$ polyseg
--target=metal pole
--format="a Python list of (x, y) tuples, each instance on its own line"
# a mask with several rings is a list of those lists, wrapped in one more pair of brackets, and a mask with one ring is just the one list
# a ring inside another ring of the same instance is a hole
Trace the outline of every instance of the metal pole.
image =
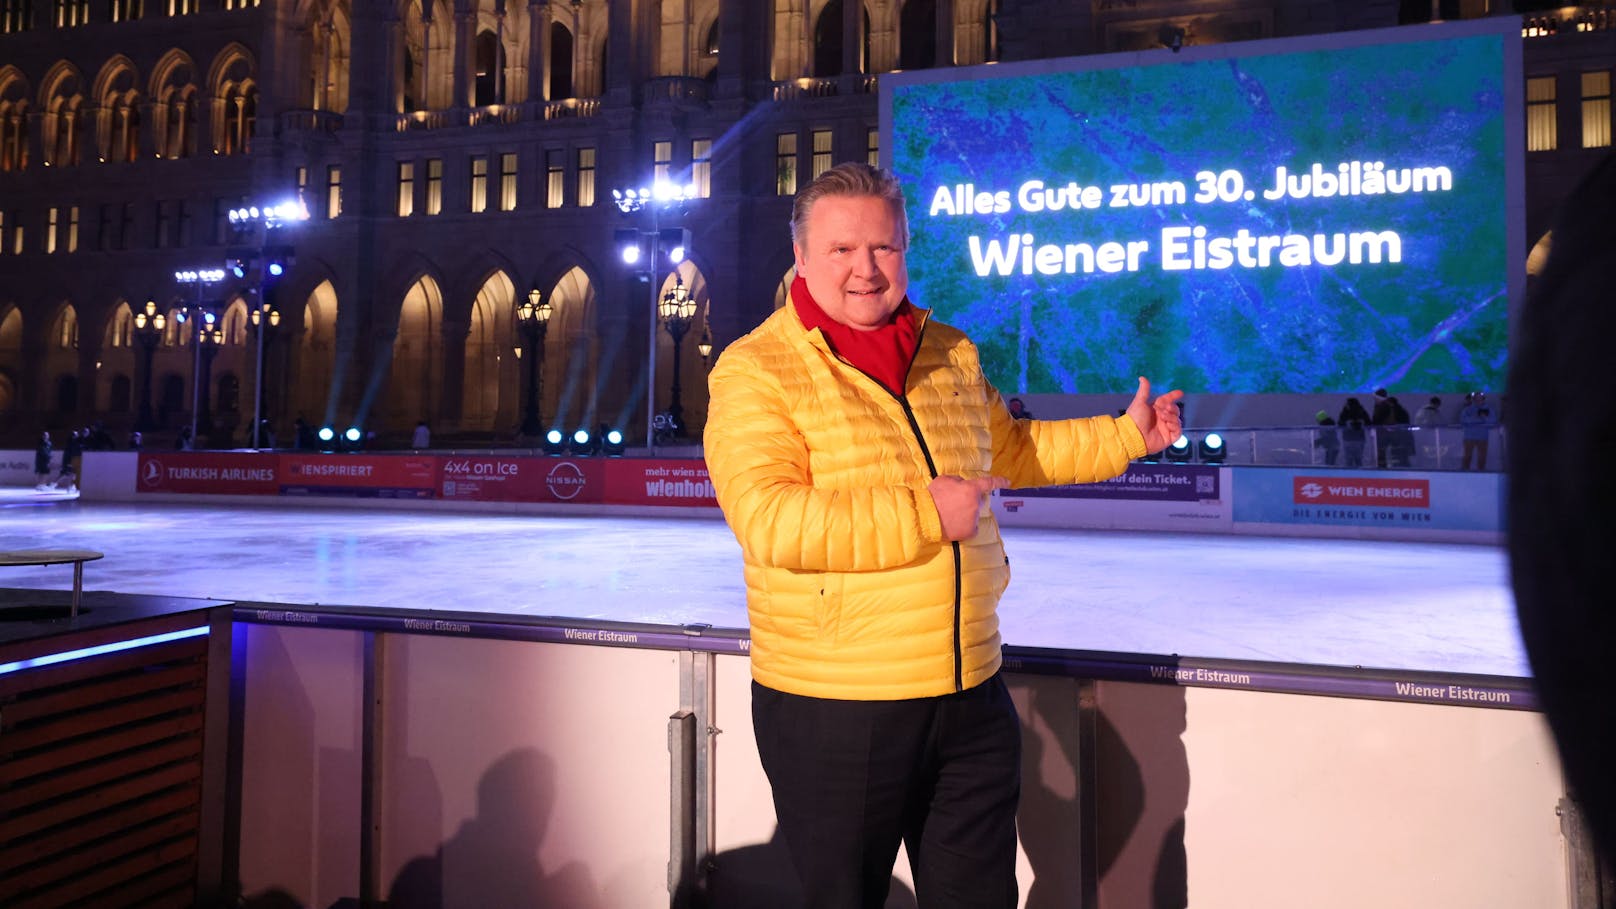
[(192, 324), (193, 366), (193, 404), (191, 412), (190, 429), (191, 444), (194, 449), (198, 426), (198, 412), (200, 404), (200, 388), (198, 383), (200, 378), (200, 333), (197, 323), (204, 318), (201, 311), (202, 291), (202, 282), (199, 276), (196, 285), (196, 303), (195, 310), (190, 320)]
[(648, 333), (648, 367), (646, 400), (647, 412), (647, 447), (651, 454), (655, 454), (655, 441), (656, 359), (658, 320), (659, 284), (659, 202), (653, 202), (650, 207), (652, 214), (652, 229), (650, 235), (650, 303)]
[(262, 401), (263, 397), (265, 337), (267, 332), (267, 314), (265, 304), (265, 294), (267, 287), (264, 277), (266, 265), (264, 261), (264, 254), (261, 249), (259, 260), (260, 276), (258, 284), (258, 298), (256, 302), (258, 313), (256, 341), (256, 372), (253, 415), (248, 447), (257, 450), (263, 440), (260, 435)]

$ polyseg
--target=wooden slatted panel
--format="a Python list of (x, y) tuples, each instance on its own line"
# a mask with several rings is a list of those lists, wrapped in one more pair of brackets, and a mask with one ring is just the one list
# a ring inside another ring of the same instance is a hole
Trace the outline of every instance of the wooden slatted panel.
[(195, 899), (207, 639), (199, 636), (0, 676), (0, 890), (0, 904), (20, 907), (189, 905)]
[(88, 736), (63, 747), (35, 752), (0, 764), (0, 786), (10, 786), (30, 777), (94, 759), (105, 758), (118, 752), (200, 732), (204, 718), (194, 713), (187, 713), (126, 729), (116, 730), (102, 735)]
[(76, 823), (57, 827), (49, 834), (29, 837), (5, 850), (0, 850), (0, 879), (5, 879), (6, 873), (18, 866), (44, 861), (56, 854), (71, 851), (127, 828), (152, 819), (167, 819), (182, 814), (194, 814), (198, 808), (198, 794), (194, 787), (180, 786), (154, 796), (129, 802)]

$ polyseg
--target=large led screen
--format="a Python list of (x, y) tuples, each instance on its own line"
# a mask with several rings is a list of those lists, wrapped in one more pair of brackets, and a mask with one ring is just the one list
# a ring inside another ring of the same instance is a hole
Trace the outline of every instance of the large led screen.
[(1504, 25), (1430, 26), (1314, 38), (1311, 46), (1283, 41), (903, 74), (882, 78), (885, 159), (905, 186), (912, 238), (908, 260), (913, 300), (975, 339), (991, 380), (1001, 389), (1039, 394), (1128, 391), (1136, 374), (1201, 394), (1339, 393), (1386, 387), (1445, 393), (1503, 386), (1514, 256), (1521, 250), (1509, 217), (1520, 210), (1519, 150), (1519, 35)]

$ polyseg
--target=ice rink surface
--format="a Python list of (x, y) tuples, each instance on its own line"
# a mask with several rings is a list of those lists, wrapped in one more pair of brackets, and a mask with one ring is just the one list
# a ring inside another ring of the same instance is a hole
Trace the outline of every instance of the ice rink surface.
[[(106, 556), (85, 566), (85, 590), (287, 603), (462, 611), (739, 628), (747, 625), (739, 547), (721, 519), (485, 514), (276, 506), (123, 505), (17, 495), (0, 497), (0, 548), (91, 548)], [(1005, 528), (1013, 578), (999, 611), (1007, 644), (1146, 654), (1511, 676), (1530, 675), (1514, 615), (1506, 553), (1499, 547), (1452, 544)], [(7, 568), (0, 586), (63, 589), (71, 584), (70, 568)]]

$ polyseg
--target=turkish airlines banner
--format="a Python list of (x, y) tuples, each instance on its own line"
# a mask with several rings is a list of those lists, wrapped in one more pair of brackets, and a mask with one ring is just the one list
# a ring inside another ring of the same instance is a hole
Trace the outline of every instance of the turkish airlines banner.
[(280, 456), (281, 493), (295, 495), (327, 495), (386, 498), (434, 498), (437, 490), (438, 459), (430, 456), (369, 455), (359, 454), (326, 455), (320, 454), (287, 454)]
[(599, 503), (604, 499), (605, 471), (601, 461), (589, 459), (526, 458), (488, 456), (440, 458), (439, 497), (449, 501)]
[(606, 461), (606, 503), (614, 504), (717, 507), (716, 497), (704, 460), (644, 459), (611, 459)]
[(222, 452), (175, 452), (140, 453), (135, 487), (139, 493), (182, 493), (228, 495), (274, 495), (280, 492), (277, 456), (252, 453)]

